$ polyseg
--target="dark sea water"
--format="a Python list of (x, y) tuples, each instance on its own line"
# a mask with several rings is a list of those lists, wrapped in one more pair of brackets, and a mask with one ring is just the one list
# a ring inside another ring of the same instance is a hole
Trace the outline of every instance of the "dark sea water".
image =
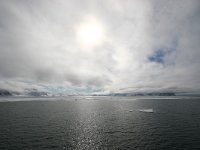
[[(15, 98), (11, 99), (1, 98), (0, 107), (0, 150), (32, 150), (53, 149), (60, 150), (64, 149), (91, 150), (99, 149), (120, 150), (130, 149), (147, 150), (176, 150), (187, 150), (200, 149), (200, 98), (185, 97), (181, 98), (160, 97), (160, 98), (145, 97), (141, 98), (131, 97), (67, 97), (63, 98)], [(11, 100), (16, 102), (6, 102)]]

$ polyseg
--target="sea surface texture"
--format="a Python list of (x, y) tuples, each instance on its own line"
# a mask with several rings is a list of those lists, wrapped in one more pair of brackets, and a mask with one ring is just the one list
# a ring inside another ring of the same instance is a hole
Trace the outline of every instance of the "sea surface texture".
[(94, 150), (98, 149), (107, 150), (124, 150), (128, 149), (149, 150), (187, 150), (200, 149), (200, 98), (188, 97), (158, 97), (144, 97), (140, 98), (134, 97), (109, 97), (98, 96), (94, 97), (74, 97), (52, 98), (1, 98), (0, 107), (0, 150), (40, 150), (45, 149), (49, 150), (53, 149), (60, 150), (64, 149), (71, 150)]

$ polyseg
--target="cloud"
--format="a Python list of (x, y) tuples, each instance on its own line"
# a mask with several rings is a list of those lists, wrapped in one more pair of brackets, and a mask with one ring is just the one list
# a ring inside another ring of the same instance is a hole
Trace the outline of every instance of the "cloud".
[[(1, 88), (13, 89), (11, 84), (15, 83), (15, 89), (23, 90), (28, 87), (35, 87), (43, 89), (47, 86), (57, 89), (61, 86), (62, 88), (70, 89), (89, 88), (112, 92), (119, 91), (120, 89), (136, 91), (162, 90), (189, 91), (200, 91), (199, 83), (200, 61), (199, 41), (200, 30), (199, 26), (200, 22), (200, 4), (198, 0), (184, 1), (177, 0), (173, 1), (152, 0), (148, 1), (130, 0), (122, 1), (118, 0), (86, 1), (77, 0), (71, 1), (60, 0), (46, 1), (18, 1), (0, 1), (0, 72)], [(76, 35), (78, 26), (82, 24), (85, 17), (92, 16), (104, 25), (105, 29), (105, 38), (102, 44), (88, 49), (83, 47), (78, 43)]]

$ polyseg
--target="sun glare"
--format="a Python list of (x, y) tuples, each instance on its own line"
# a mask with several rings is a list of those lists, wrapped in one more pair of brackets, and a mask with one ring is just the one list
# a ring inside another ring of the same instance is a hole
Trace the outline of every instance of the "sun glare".
[(104, 29), (102, 24), (96, 19), (92, 18), (93, 19), (89, 19), (82, 23), (80, 25), (77, 30), (77, 38), (81, 45), (81, 46), (89, 48), (90, 47), (92, 47), (97, 46), (102, 44), (104, 39)]

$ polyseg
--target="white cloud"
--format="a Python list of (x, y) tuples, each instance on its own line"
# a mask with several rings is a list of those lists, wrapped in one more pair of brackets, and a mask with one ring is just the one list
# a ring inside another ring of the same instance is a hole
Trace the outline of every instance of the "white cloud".
[[(122, 1), (118, 0), (88, 1), (75, 0), (73, 1), (57, 0), (53, 1), (12, 1), (0, 1), (0, 70), (1, 88), (12, 88), (9, 84), (15, 81), (17, 88), (21, 89), (26, 88), (17, 80), (32, 81), (34, 86), (40, 85), (72, 87), (90, 87), (96, 89), (102, 89), (102, 91), (119, 91), (119, 89), (137, 91), (166, 90), (172, 89), (178, 91), (184, 90), (195, 91), (200, 91), (199, 83), (200, 61), (199, 40), (200, 30), (199, 26), (200, 4), (198, 0), (185, 1), (167, 1), (153, 0), (149, 1), (131, 0)], [(95, 16), (102, 23), (106, 30), (104, 39), (100, 45), (92, 47), (92, 50), (86, 51), (77, 41), (77, 31), (76, 27), (80, 25), (84, 17), (89, 15)], [(150, 61), (148, 58), (153, 55), (159, 50), (167, 50), (171, 51), (165, 54), (163, 59), (164, 63)], [(27, 86), (32, 86), (28, 83)]]

